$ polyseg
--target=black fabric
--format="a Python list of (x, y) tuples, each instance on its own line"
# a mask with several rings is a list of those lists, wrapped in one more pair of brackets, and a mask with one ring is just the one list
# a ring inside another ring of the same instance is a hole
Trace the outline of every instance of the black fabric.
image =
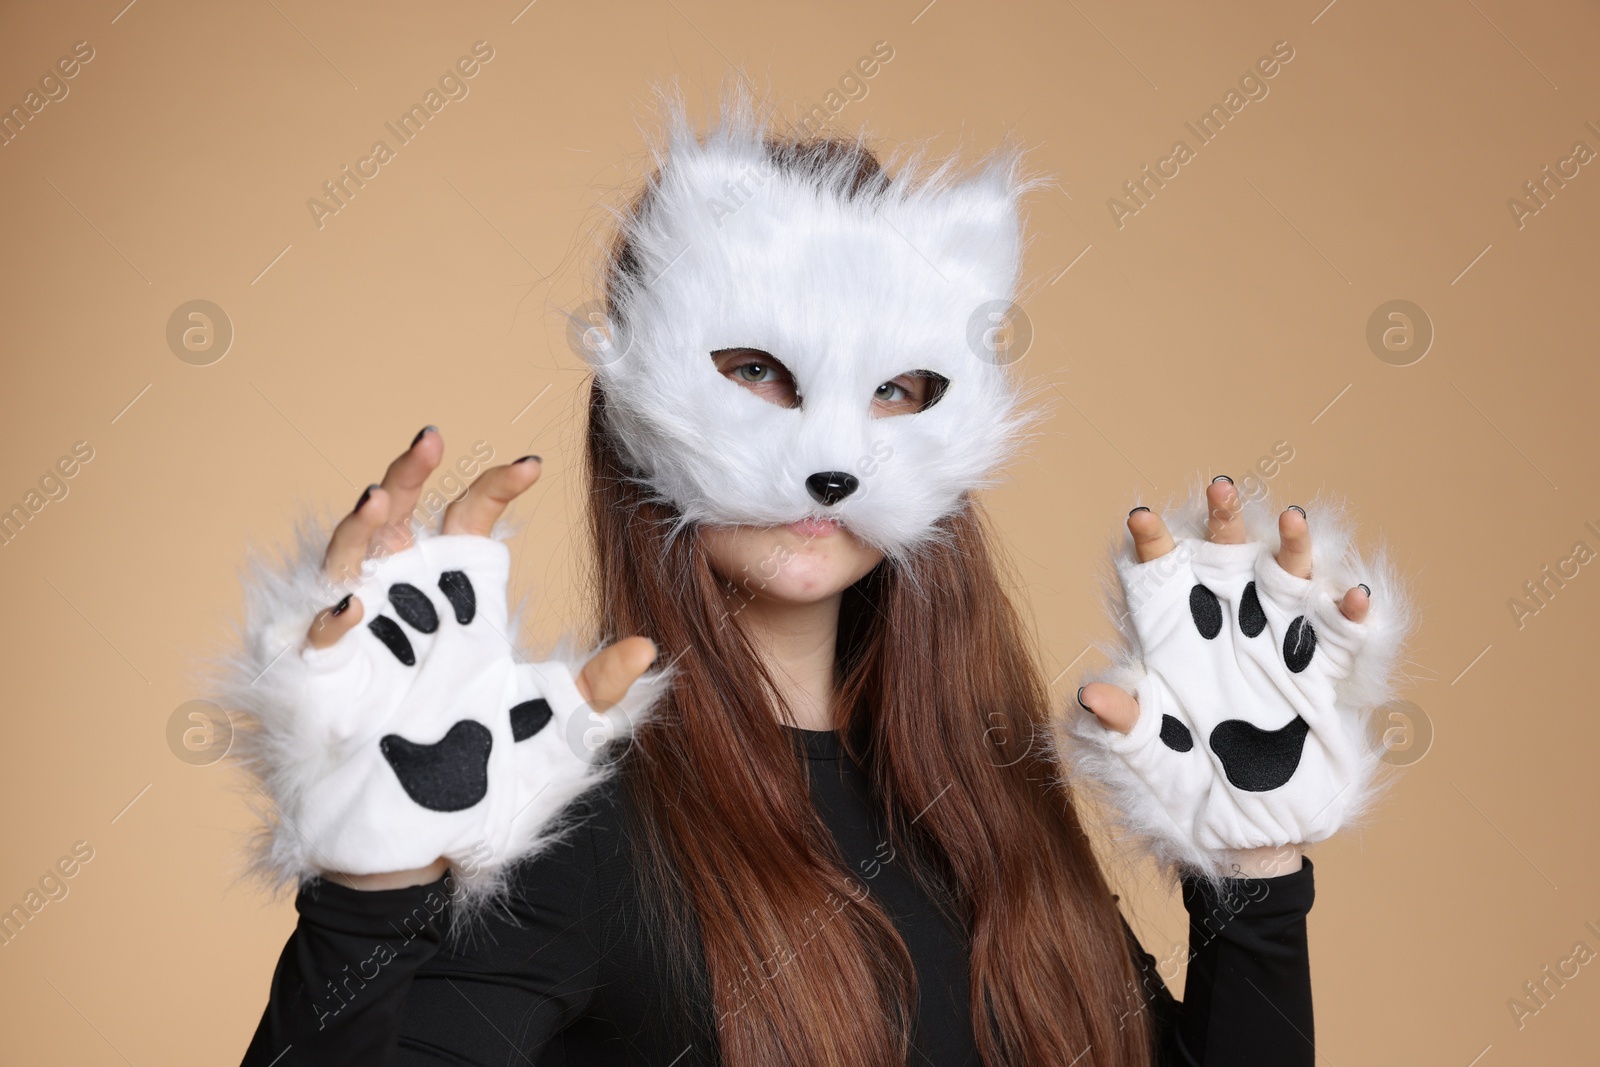
[(1260, 602), (1255, 582), (1251, 581), (1246, 586), (1239, 604), (1239, 622), (1241, 630), (1248, 637), (1258, 636), (1265, 628), (1268, 621)]
[(1197, 584), (1191, 589), (1189, 601), (1192, 618), (1201, 636), (1208, 640), (1216, 638), (1221, 631), (1223, 619), (1219, 600), (1214, 592), (1202, 584)]
[(1209, 743), (1212, 750), (1218, 757), (1229, 780), (1236, 788), (1254, 792), (1264, 792), (1280, 788), (1290, 780), (1298, 767), (1309, 730), (1308, 722), (1298, 715), (1292, 721), (1275, 731), (1266, 731), (1244, 720), (1225, 720), (1212, 731)]
[(553, 711), (548, 701), (542, 698), (537, 698), (514, 705), (509, 711), (514, 741), (519, 742), (534, 736), (550, 722), (553, 716)]
[(1308, 667), (1312, 660), (1317, 641), (1315, 630), (1303, 615), (1292, 621), (1286, 633), (1283, 648), (1286, 665), (1291, 672), (1300, 673)]
[(369, 628), (396, 657), (405, 666), (415, 666), (416, 661), (413, 647), (399, 624), (386, 616), (380, 615), (368, 622)]
[(302, 889), (295, 903), (300, 919), (280, 958), (272, 980), (271, 997), (262, 1022), (244, 1056), (243, 1064), (282, 1067), (298, 1064), (386, 1065), (395, 1063), (394, 1046), (415, 974), (439, 953), (448, 901), (442, 880), (431, 885), (364, 893), (330, 881), (314, 881)]
[(476, 607), (475, 590), (465, 572), (458, 570), (441, 572), (437, 585), (452, 605), (457, 622), (463, 625), (470, 624), (475, 616)]
[(1159, 961), (1144, 949), (1124, 920), (1124, 928), (1141, 980), (1157, 1038), (1157, 1067), (1312, 1067), (1316, 1062), (1306, 920), (1314, 895), (1313, 865), (1307, 858), (1301, 871), (1269, 879), (1243, 878), (1225, 880), (1220, 891), (1211, 890), (1205, 882), (1185, 879), (1181, 888), (1189, 922), (1185, 995), (1181, 1003), (1170, 996), (1161, 973), (1175, 968), (1175, 960)]
[(1172, 750), (1182, 753), (1192, 750), (1194, 743), (1192, 733), (1184, 723), (1170, 715), (1163, 715), (1160, 727), (1159, 737)]
[[(429, 913), (428, 898), (443, 899), (447, 883), (369, 894), (326, 881), (311, 883), (296, 901), (300, 917), (273, 974), (270, 999), (243, 1062), (248, 1067), (363, 1064), (395, 1067), (532, 1064), (542, 1067), (708, 1067), (718, 1062), (708, 987), (700, 955), (674, 956), (642, 888), (621, 779), (615, 776), (574, 802), (580, 823), (553, 846), (512, 871), (511, 895), (502, 909), (459, 929), (452, 911)], [(1219, 896), (1188, 880), (1182, 889), (1190, 918), (1188, 976), (1182, 1004), (1170, 996), (1158, 963), (1123, 924), (1159, 1042), (1159, 1067), (1312, 1067), (1314, 1059), (1306, 919), (1313, 897), (1313, 868), (1308, 860), (1301, 871), (1274, 879), (1229, 879)], [(969, 1021), (968, 952), (964, 932), (908, 873), (909, 858), (886, 843), (865, 778), (831, 733), (793, 730), (798, 751), (807, 757), (814, 804), (833, 834), (848, 865), (896, 923), (916, 965), (920, 995), (915, 1014), (914, 1067), (977, 1067)]]
[(465, 719), (455, 723), (437, 743), (420, 745), (397, 734), (385, 735), (380, 742), (380, 749), (409, 797), (424, 808), (439, 812), (453, 812), (472, 807), (483, 799), (487, 792), (487, 765), (493, 741), (491, 730), (475, 720)]
[(426, 594), (411, 584), (402, 582), (391, 585), (388, 591), (388, 598), (397, 615), (405, 622), (421, 633), (431, 634), (438, 629), (439, 619), (436, 610)]

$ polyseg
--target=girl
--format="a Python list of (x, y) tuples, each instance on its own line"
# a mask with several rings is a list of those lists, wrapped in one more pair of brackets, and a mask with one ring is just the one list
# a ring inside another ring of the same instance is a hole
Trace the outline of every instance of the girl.
[(254, 585), (246, 643), (225, 694), (255, 722), (246, 756), (272, 803), (262, 865), (300, 883), (299, 915), (245, 1063), (639, 1065), (1311, 1065), (1314, 1055), (1305, 921), (1313, 874), (1300, 846), (1327, 836), (1360, 808), (1377, 758), (1359, 714), (1382, 689), (1402, 624), (1378, 619), (1337, 526), (1314, 561), (1306, 511), (1289, 508), (1268, 531), (1223, 476), (1176, 531), (1147, 507), (1130, 514), (1131, 558), (1121, 561), (1129, 655), (1106, 680), (1079, 688), (1074, 766), (1106, 788), (1127, 827), (1180, 867), (1192, 927), (1185, 999), (1176, 1002), (1117, 910), (1064, 779), (1046, 683), (1006, 590), (974, 491), (987, 483), (1030, 423), (988, 326), (1013, 297), (1022, 247), (1016, 158), (1004, 157), (975, 178), (890, 176), (859, 142), (777, 139), (740, 108), (699, 138), (677, 113), (662, 165), (624, 218), (605, 278), (607, 331), (594, 345), (585, 457), (598, 651), (517, 663), (504, 591), (510, 556), (494, 534), (504, 508), (540, 477), (538, 456), (486, 471), (432, 532), (409, 520), (444, 442), (427, 426), (331, 534)]

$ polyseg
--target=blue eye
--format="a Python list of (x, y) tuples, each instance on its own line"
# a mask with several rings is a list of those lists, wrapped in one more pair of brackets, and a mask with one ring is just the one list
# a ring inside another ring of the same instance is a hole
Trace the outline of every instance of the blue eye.
[(882, 383), (875, 391), (875, 399), (887, 402), (897, 402), (906, 398), (910, 395), (905, 388), (894, 381)]

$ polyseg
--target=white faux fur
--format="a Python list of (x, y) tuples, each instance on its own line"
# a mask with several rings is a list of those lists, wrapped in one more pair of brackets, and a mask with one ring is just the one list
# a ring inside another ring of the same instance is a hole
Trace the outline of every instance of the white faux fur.
[[(232, 755), (248, 773), (262, 826), (253, 844), (252, 868), (270, 884), (299, 883), (331, 870), (358, 875), (426, 866), (442, 855), (451, 861), (458, 900), (472, 905), (493, 898), (509, 865), (540, 850), (561, 830), (568, 803), (607, 774), (602, 734), (621, 735), (638, 723), (670, 685), (669, 670), (647, 674), (603, 720), (596, 719), (575, 688), (576, 673), (598, 649), (580, 650), (566, 640), (547, 661), (528, 663), (515, 647), (520, 612), (507, 613), (508, 523), (502, 522), (491, 537), (446, 536), (418, 527), (413, 547), (369, 564), (350, 588), (336, 586), (322, 577), (322, 559), (334, 521), (302, 512), (291, 548), (274, 554), (251, 551), (245, 576), (245, 612), (229, 650), (209, 661), (210, 694), (233, 718), (236, 734)], [(380, 738), (393, 733), (419, 744), (432, 744), (463, 718), (479, 722), (492, 733), (486, 797), (462, 811), (431, 811), (412, 801), (379, 748)], [(415, 651), (416, 666), (405, 667), (368, 627), (379, 614), (397, 618), (386, 593), (399, 580), (426, 592), (440, 619), (432, 635), (401, 625)], [(349, 591), (363, 603), (363, 621), (327, 650), (310, 649), (305, 638), (315, 615)], [(476, 590), (477, 616), (463, 627), (436, 583), (444, 570), (464, 570)], [(541, 732), (514, 742), (508, 712), (513, 705), (542, 695), (555, 715)]]
[[(1364, 817), (1388, 780), (1371, 712), (1393, 696), (1399, 680), (1397, 668), (1412, 621), (1411, 599), (1384, 551), (1361, 555), (1342, 501), (1322, 495), (1306, 507), (1313, 549), (1313, 578), (1303, 582), (1277, 567), (1279, 509), (1264, 499), (1244, 504), (1248, 543), (1234, 547), (1206, 544), (1207, 503), (1202, 487), (1184, 505), (1163, 515), (1179, 547), (1158, 560), (1139, 565), (1125, 528), (1106, 582), (1106, 598), (1120, 638), (1105, 650), (1113, 664), (1083, 680), (1113, 683), (1137, 695), (1141, 717), (1127, 736), (1110, 731), (1072, 701), (1067, 710), (1067, 754), (1078, 781), (1098, 787), (1125, 831), (1146, 844), (1159, 860), (1214, 879), (1231, 875), (1234, 850), (1317, 842)], [(1296, 775), (1280, 788), (1253, 793), (1232, 786), (1210, 744), (1210, 731), (1224, 719), (1243, 719), (1266, 731), (1280, 728), (1298, 713), (1311, 725)], [(1209, 641), (1200, 636), (1190, 614), (1187, 597), (1198, 579), (1221, 598), (1224, 632)], [(1294, 674), (1283, 665), (1286, 628), (1295, 615), (1310, 620), (1319, 640), (1309, 668)], [(1269, 629), (1253, 639), (1239, 632), (1239, 599), (1245, 580), (1256, 580)], [(1336, 601), (1360, 582), (1373, 590), (1369, 616), (1359, 626), (1343, 618)], [(1158, 738), (1162, 714), (1171, 714), (1191, 730), (1195, 747), (1186, 753), (1170, 749)]]
[[(1035, 184), (1022, 178), (1018, 151), (999, 152), (974, 176), (962, 178), (951, 161), (920, 175), (914, 160), (847, 197), (854, 166), (846, 156), (818, 170), (784, 170), (771, 163), (764, 140), (768, 132), (748, 100), (735, 93), (714, 129), (698, 137), (675, 98), (662, 98), (667, 138), (657, 149), (653, 201), (641, 217), (624, 218), (643, 275), (617, 292), (612, 337), (590, 357), (634, 466), (658, 496), (676, 506), (683, 523), (783, 525), (808, 517), (834, 517), (864, 540), (897, 557), (936, 533), (934, 522), (958, 506), (962, 493), (989, 484), (1036, 417), (983, 335), (1016, 292), (1023, 244), (1019, 197)], [(795, 376), (802, 403), (785, 410), (720, 375), (710, 353), (737, 346), (767, 351)], [(951, 383), (940, 401), (919, 413), (873, 419), (870, 408), (876, 387), (912, 370), (931, 370)], [(861, 488), (831, 509), (811, 499), (806, 477), (831, 470), (854, 474)]]

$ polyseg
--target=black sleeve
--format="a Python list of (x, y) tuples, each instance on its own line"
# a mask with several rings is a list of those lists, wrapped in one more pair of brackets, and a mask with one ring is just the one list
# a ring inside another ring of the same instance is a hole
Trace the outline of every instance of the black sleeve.
[(1160, 1067), (1313, 1067), (1315, 1060), (1313, 1015), (1306, 919), (1314, 898), (1313, 864), (1307, 857), (1300, 871), (1278, 877), (1229, 879), (1216, 891), (1200, 880), (1184, 878), (1181, 893), (1189, 918), (1189, 960), (1183, 1002), (1175, 1001), (1159, 974), (1156, 962), (1124, 924), (1152, 1018)]
[(300, 921), (284, 947), (272, 979), (269, 1001), (243, 1060), (242, 1067), (306, 1067), (325, 1064), (393, 1064), (405, 997), (415, 974), (439, 950), (449, 890), (444, 877), (433, 884), (367, 893), (321, 879), (302, 888), (295, 902)]
[(602, 955), (591, 934), (601, 922), (602, 894), (596, 892), (593, 813), (584, 822), (542, 852), (512, 868), (507, 893), (465, 919), (456, 919), (444, 946), (421, 967), (408, 994), (395, 1064), (407, 1067), (485, 1067), (536, 1063), (562, 1041), (561, 1032), (585, 1013), (599, 984)]
[(299, 922), (284, 949), (273, 979), (270, 999), (242, 1067), (477, 1065), (536, 1062), (554, 1035), (583, 1011), (595, 986), (598, 954), (593, 950), (587, 920), (594, 909), (592, 840), (587, 826), (576, 826), (559, 840), (509, 872), (509, 893), (466, 917), (450, 902), (450, 876), (428, 886), (368, 893), (322, 880), (311, 884), (298, 897)]

